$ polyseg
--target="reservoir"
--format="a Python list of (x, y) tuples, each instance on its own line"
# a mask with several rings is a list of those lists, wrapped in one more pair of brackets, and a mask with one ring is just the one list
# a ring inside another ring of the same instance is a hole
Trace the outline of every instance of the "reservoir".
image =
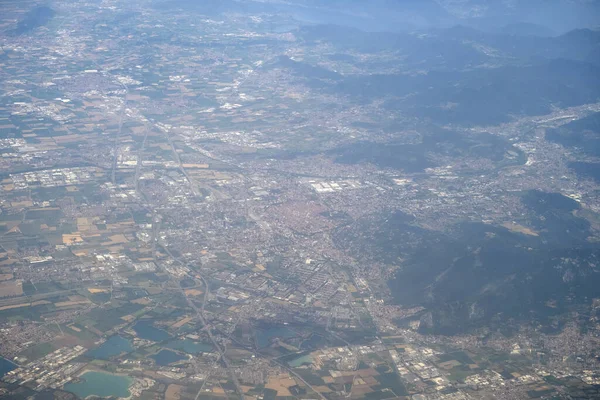
[(308, 354), (303, 356), (302, 356), (295, 359), (289, 362), (288, 364), (292, 367), (296, 368), (301, 366), (305, 364), (312, 364), (312, 357)]
[(157, 328), (153, 325), (152, 321), (144, 320), (136, 323), (133, 328), (139, 338), (156, 342), (160, 342), (166, 340), (171, 336), (165, 331)]
[(160, 352), (150, 357), (155, 360), (157, 365), (162, 366), (166, 366), (175, 362), (187, 359), (188, 358), (170, 350), (161, 350)]
[(7, 373), (17, 368), (15, 364), (8, 360), (4, 358), (0, 357), (0, 377), (4, 376)]
[(109, 373), (89, 371), (80, 376), (80, 382), (65, 385), (64, 390), (71, 392), (83, 399), (89, 396), (106, 397), (117, 397), (126, 398), (130, 396), (129, 387), (133, 380), (127, 376), (115, 375)]
[(130, 341), (118, 335), (116, 335), (111, 337), (99, 347), (86, 352), (86, 356), (91, 358), (107, 360), (114, 356), (124, 353), (129, 352), (133, 350)]

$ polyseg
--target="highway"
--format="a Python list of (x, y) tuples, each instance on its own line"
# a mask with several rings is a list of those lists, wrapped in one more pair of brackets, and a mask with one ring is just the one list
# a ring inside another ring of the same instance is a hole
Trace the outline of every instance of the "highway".
[[(205, 318), (205, 308), (210, 292), (210, 288), (205, 278), (201, 276), (201, 280), (205, 288), (202, 305), (199, 309), (193, 301), (193, 300), (188, 297), (184, 289), (181, 285), (179, 279), (176, 279), (178, 287), (188, 304), (196, 313), (203, 325), (203, 328), (207, 333), (214, 347), (217, 351), (219, 353), (220, 359), (223, 363), (240, 396), (241, 400), (245, 399), (244, 393), (237, 377), (232, 369), (224, 351), (214, 337), (211, 329)], [(173, 256), (167, 247), (159, 244), (160, 247), (176, 262), (182, 266), (189, 268), (184, 262)], [(160, 263), (156, 263), (165, 272), (169, 272)], [(187, 277), (197, 282), (195, 277), (187, 273)]]

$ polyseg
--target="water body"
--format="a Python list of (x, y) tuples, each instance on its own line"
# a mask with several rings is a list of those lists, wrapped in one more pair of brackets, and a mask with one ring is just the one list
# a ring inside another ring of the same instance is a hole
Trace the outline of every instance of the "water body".
[(308, 354), (297, 358), (293, 360), (288, 363), (291, 367), (299, 367), (303, 365), (304, 364), (311, 364), (312, 362), (312, 357)]
[(64, 389), (84, 399), (89, 396), (126, 398), (130, 396), (129, 387), (133, 380), (126, 376), (116, 375), (108, 373), (92, 371), (89, 371), (80, 376), (80, 382), (66, 384)]
[(0, 357), (0, 377), (4, 376), (7, 373), (17, 368), (15, 364), (8, 360), (4, 358)]
[(183, 340), (178, 340), (172, 341), (167, 344), (167, 347), (176, 350), (182, 351), (189, 354), (196, 354), (210, 352), (213, 350), (213, 346), (209, 344), (200, 342), (197, 342), (187, 339)]
[(146, 320), (136, 323), (133, 328), (139, 338), (152, 341), (159, 342), (169, 339), (170, 335), (165, 331), (161, 329), (156, 328), (151, 321)]
[(155, 360), (157, 365), (162, 366), (167, 366), (178, 361), (184, 360), (188, 358), (170, 350), (161, 350), (160, 352), (150, 357)]
[(110, 338), (100, 346), (98, 348), (88, 351), (85, 355), (90, 358), (107, 360), (122, 353), (129, 352), (133, 350), (130, 341), (118, 335), (115, 335)]
[(271, 343), (271, 339), (277, 338), (284, 339), (295, 337), (296, 333), (290, 329), (286, 327), (282, 326), (273, 326), (266, 329), (262, 329), (257, 331), (256, 335), (257, 343), (260, 348), (268, 347)]

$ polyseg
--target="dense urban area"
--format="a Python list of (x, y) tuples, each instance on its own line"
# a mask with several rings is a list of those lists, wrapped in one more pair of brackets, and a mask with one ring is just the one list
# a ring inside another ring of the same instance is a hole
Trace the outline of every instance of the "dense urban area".
[[(406, 399), (598, 399), (600, 390), (600, 31), (580, 30), (549, 38), (501, 36), (462, 27), (424, 33), (380, 34), (337, 26), (303, 25), (286, 9), (270, 9), (269, 2), (237, 2), (214, 13), (186, 1), (116, 0), (2, 0), (0, 12), (0, 398), (69, 399), (92, 397), (181, 400)], [(530, 94), (516, 98), (511, 89)]]

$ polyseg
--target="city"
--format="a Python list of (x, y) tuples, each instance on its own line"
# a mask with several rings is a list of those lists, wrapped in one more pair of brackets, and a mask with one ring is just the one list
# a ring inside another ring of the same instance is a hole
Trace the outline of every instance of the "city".
[[(285, 13), (243, 11), (209, 15), (148, 1), (53, 1), (51, 14), (40, 1), (3, 2), (2, 30), (7, 32), (28, 18), (29, 9), (49, 19), (30, 34), (0, 35), (0, 236), (0, 397), (20, 399), (101, 397), (184, 400), (387, 399), (597, 398), (600, 394), (600, 295), (598, 291), (600, 224), (598, 157), (592, 145), (562, 140), (573, 124), (597, 120), (600, 110), (598, 98), (558, 106), (485, 124), (436, 119), (437, 112), (408, 109), (402, 100), (413, 97), (422, 102), (419, 83), (411, 83), (406, 96), (387, 95), (366, 100), (361, 97), (388, 84), (375, 81), (354, 94), (361, 79), (398, 74), (404, 79), (455, 71), (451, 58), (443, 63), (381, 44), (375, 51), (344, 42), (344, 34), (304, 25)], [(513, 68), (518, 57), (460, 37), (456, 40), (478, 54), (491, 69)], [(546, 265), (568, 289), (542, 280), (551, 274), (541, 267), (522, 276), (521, 263)], [(457, 288), (466, 275), (480, 280), (480, 268), (488, 268), (494, 280)], [(425, 278), (415, 256), (426, 254), (431, 273)], [(501, 254), (508, 254), (507, 267), (489, 263)], [(548, 243), (565, 245), (565, 253), (548, 251)], [(512, 313), (518, 303), (526, 303), (529, 309)], [(441, 40), (413, 35), (410, 40)], [(533, 289), (512, 282), (534, 282)], [(432, 107), (422, 109), (448, 110), (457, 106)], [(435, 290), (445, 283), (449, 287), (443, 294)]]

